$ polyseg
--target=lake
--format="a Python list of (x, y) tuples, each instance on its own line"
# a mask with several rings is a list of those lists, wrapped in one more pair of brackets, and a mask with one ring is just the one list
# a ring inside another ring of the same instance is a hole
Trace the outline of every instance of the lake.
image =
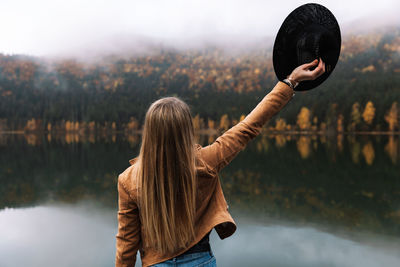
[[(230, 211), (238, 226), (237, 232), (231, 237), (221, 241), (214, 230), (211, 235), (211, 245), (219, 266), (385, 266), (400, 266), (400, 155), (399, 136), (341, 135), (332, 137), (297, 135), (261, 135), (254, 140), (221, 173), (220, 177)], [(119, 173), (129, 166), (128, 160), (136, 156), (140, 145), (140, 136), (116, 135), (112, 136), (48, 135), (2, 135), (0, 141), (0, 267), (36, 266), (114, 266), (115, 236), (117, 229), (117, 178)], [(199, 143), (206, 145), (216, 137), (198, 136)]]

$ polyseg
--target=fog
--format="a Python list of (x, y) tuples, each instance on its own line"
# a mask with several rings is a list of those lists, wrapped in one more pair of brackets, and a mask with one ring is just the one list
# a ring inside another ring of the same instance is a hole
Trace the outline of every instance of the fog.
[[(39, 56), (83, 56), (127, 52), (142, 52), (161, 45), (178, 48), (189, 48), (213, 45), (230, 46), (246, 46), (255, 42), (262, 42), (273, 39), (285, 17), (294, 9), (307, 1), (286, 0), (278, 1), (246, 0), (204, 0), (200, 1), (174, 0), (165, 1), (157, 0), (136, 1), (120, 0), (109, 1), (101, 0), (64, 0), (2, 0), (0, 22), (0, 35), (2, 39), (0, 46), (0, 53), (11, 54), (25, 54)], [(340, 1), (326, 0), (317, 2), (324, 5), (334, 13), (343, 29), (352, 29), (356, 22), (356, 28), (364, 29), (387, 23), (394, 23), (400, 4), (397, 0), (364, 1), (360, 0)]]

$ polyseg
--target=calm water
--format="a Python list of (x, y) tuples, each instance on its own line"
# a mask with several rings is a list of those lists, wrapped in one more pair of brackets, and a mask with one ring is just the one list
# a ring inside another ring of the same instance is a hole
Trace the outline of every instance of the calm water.
[[(322, 138), (315, 136), (265, 136), (257, 137), (221, 174), (221, 179), (230, 210), (238, 225), (238, 231), (231, 237), (222, 241), (212, 231), (211, 244), (219, 266), (400, 266), (400, 164), (399, 136), (340, 136), (332, 138)], [(117, 201), (116, 181), (118, 174), (128, 167), (128, 160), (138, 153), (140, 136), (84, 137), (71, 135), (59, 137), (45, 136), (0, 135), (0, 267), (37, 266), (110, 266), (114, 265)], [(201, 136), (198, 141), (204, 145), (213, 141), (213, 137)]]

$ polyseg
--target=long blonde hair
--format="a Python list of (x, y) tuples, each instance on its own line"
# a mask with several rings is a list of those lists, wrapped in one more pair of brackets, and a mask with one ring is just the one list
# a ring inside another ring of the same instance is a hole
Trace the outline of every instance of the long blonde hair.
[(194, 222), (195, 224), (196, 190), (195, 155), (194, 146), (194, 131), (189, 107), (182, 101), (174, 97), (167, 97), (154, 102), (148, 110), (145, 119), (142, 141), (137, 168), (140, 195), (139, 204), (143, 234), (143, 247), (153, 247), (162, 254), (172, 253), (187, 246), (193, 239), (195, 235)]

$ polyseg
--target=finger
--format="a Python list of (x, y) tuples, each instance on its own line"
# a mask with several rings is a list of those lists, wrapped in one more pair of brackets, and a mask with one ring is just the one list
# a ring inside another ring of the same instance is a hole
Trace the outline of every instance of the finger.
[(308, 69), (317, 65), (318, 61), (318, 59), (315, 59), (315, 60), (309, 63), (303, 64), (302, 67), (303, 65), (303, 69)]
[(324, 63), (320, 57), (320, 63), (322, 63), (321, 66), (321, 73), (319, 73), (319, 76), (323, 74), (324, 72), (325, 74), (325, 61)]
[(323, 68), (323, 65), (324, 63), (321, 58), (319, 58), (319, 62), (318, 66), (322, 68)]
[(322, 70), (323, 62), (321, 58), (319, 58), (318, 65), (314, 70)]
[(319, 64), (318, 67), (317, 67), (312, 71), (310, 71), (310, 74), (314, 79), (318, 77), (324, 73), (323, 64), (321, 59)]

